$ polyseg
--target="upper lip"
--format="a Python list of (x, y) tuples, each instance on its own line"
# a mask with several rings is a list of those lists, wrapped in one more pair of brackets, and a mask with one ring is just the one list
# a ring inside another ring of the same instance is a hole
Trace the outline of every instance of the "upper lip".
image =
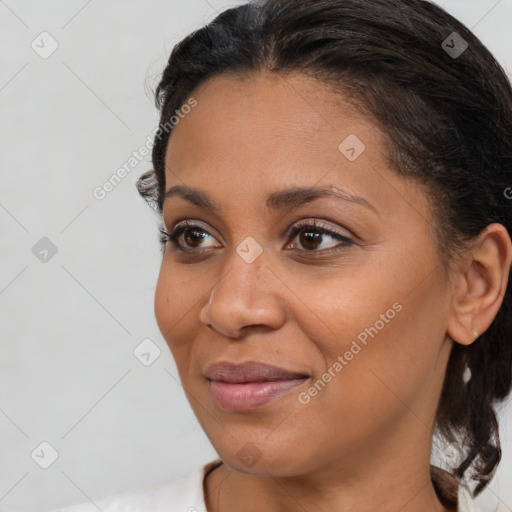
[(264, 363), (255, 361), (248, 361), (240, 364), (228, 362), (221, 362), (209, 365), (204, 373), (207, 378), (211, 380), (233, 383), (255, 382), (290, 379), (310, 377), (309, 375), (301, 372), (290, 371)]

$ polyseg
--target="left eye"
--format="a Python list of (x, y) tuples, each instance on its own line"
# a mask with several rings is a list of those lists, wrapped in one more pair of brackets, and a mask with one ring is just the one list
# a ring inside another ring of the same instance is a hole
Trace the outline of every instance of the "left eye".
[[(288, 234), (288, 238), (295, 238), (297, 235), (301, 245), (309, 252), (321, 252), (316, 249), (326, 249), (327, 251), (331, 249), (338, 250), (342, 249), (345, 246), (354, 244), (352, 240), (342, 234), (325, 227), (320, 226), (315, 223), (305, 223), (293, 227)], [(341, 242), (327, 247), (322, 247), (324, 237), (328, 237)]]
[[(338, 250), (354, 243), (351, 239), (333, 230), (320, 226), (315, 223), (308, 223), (295, 226), (287, 233), (288, 239), (293, 239), (298, 236), (299, 241), (302, 246), (308, 252), (322, 252), (317, 249), (331, 249)], [(176, 250), (187, 251), (192, 251), (195, 249), (203, 249), (200, 244), (209, 236), (213, 238), (204, 228), (197, 225), (185, 222), (178, 224), (170, 234), (163, 229), (160, 229), (161, 235), (160, 241), (164, 244), (170, 241)], [(324, 239), (327, 237), (338, 241), (338, 243), (327, 247), (322, 247)], [(220, 247), (220, 244), (215, 244), (209, 247)]]

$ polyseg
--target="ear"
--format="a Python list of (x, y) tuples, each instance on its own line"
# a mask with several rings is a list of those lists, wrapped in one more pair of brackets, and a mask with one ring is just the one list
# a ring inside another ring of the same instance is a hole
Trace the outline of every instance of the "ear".
[(502, 224), (494, 223), (488, 225), (481, 233), (458, 265), (452, 277), (454, 286), (451, 304), (451, 313), (447, 327), (447, 333), (452, 340), (464, 345), (469, 345), (491, 325), (502, 304), (507, 287), (508, 280), (511, 269), (512, 253), (512, 243), (507, 230)]

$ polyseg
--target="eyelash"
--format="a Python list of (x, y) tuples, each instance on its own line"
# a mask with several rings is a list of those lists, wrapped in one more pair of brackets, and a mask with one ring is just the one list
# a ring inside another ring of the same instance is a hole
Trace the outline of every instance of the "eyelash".
[[(304, 251), (311, 253), (319, 252), (322, 253), (328, 253), (337, 252), (343, 250), (348, 246), (354, 245), (353, 241), (347, 237), (327, 228), (319, 226), (315, 221), (311, 222), (303, 221), (292, 228), (288, 231), (287, 236), (289, 240), (295, 238), (297, 234), (308, 229), (322, 235), (328, 235), (338, 240), (343, 243), (335, 247), (318, 251), (314, 249), (304, 249)], [(201, 248), (184, 248), (179, 242), (179, 237), (186, 231), (191, 231), (195, 230), (204, 233), (208, 233), (211, 237), (210, 233), (201, 227), (184, 221), (183, 223), (176, 225), (172, 233), (168, 233), (165, 229), (160, 229), (160, 241), (162, 244), (171, 243), (175, 251), (188, 252), (201, 251)]]

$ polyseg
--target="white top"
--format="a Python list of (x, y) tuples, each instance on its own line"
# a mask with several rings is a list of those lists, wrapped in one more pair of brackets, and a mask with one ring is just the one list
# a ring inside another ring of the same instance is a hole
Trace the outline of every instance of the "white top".
[[(184, 477), (122, 493), (93, 502), (84, 503), (48, 512), (99, 512), (97, 511), (107, 512), (207, 512), (204, 500), (203, 487), (204, 478), (209, 471), (221, 464), (220, 459), (216, 459), (196, 469)], [(457, 512), (480, 512), (466, 487), (460, 486), (458, 494), (459, 504)]]

